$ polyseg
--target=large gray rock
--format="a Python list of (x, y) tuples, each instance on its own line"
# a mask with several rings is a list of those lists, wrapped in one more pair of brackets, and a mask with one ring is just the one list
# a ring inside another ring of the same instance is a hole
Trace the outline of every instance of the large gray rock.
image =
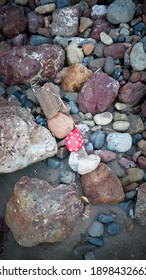
[(70, 234), (75, 223), (79, 217), (82, 212), (83, 208), (83, 204), (80, 197), (77, 193), (77, 185), (69, 185), (61, 184), (57, 186), (50, 185), (48, 182), (34, 178), (30, 178), (24, 175), (16, 184), (8, 202), (6, 212), (5, 219), (7, 224), (10, 228), (16, 241), (22, 246), (31, 247), (44, 242), (54, 243), (55, 242), (61, 241), (65, 238)]
[(114, 24), (125, 23), (131, 21), (133, 18), (135, 13), (136, 7), (132, 0), (116, 0), (110, 5), (109, 6), (107, 12), (107, 17), (108, 21)]
[(146, 183), (144, 183), (138, 188), (137, 203), (136, 201), (135, 213), (135, 217), (136, 221), (142, 225), (142, 226), (146, 226)]
[(13, 106), (5, 105), (0, 107), (0, 173), (10, 173), (23, 168), (31, 164), (42, 160), (46, 158), (51, 157), (57, 152), (57, 146), (56, 141), (53, 137), (49, 130), (44, 127), (40, 126), (34, 122), (33, 116), (29, 112), (29, 111), (24, 108), (17, 106)]
[(52, 33), (53, 36), (57, 35), (64, 36), (76, 36), (78, 33), (78, 29), (79, 11), (79, 7), (78, 5), (74, 5), (74, 6), (58, 9), (56, 9), (53, 13), (53, 19), (51, 27)]

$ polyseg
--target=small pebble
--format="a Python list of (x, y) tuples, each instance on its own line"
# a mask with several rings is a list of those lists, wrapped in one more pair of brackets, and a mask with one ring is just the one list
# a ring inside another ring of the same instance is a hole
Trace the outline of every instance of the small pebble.
[(112, 235), (112, 236), (120, 233), (121, 232), (121, 228), (119, 224), (117, 223), (110, 223), (107, 228), (107, 232), (111, 235)]

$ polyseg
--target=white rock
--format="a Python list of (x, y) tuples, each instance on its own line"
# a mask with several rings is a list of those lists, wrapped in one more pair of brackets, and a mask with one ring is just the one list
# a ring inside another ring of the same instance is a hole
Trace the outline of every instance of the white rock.
[(83, 175), (91, 172), (96, 169), (100, 162), (100, 157), (96, 155), (92, 155), (92, 154), (79, 159), (78, 166), (78, 173), (81, 175)]
[(113, 117), (112, 113), (108, 112), (104, 112), (100, 114), (96, 114), (94, 117), (94, 120), (97, 125), (107, 125), (112, 122)]
[(113, 129), (117, 131), (121, 131), (121, 132), (125, 131), (130, 127), (130, 123), (127, 121), (115, 121), (113, 124)]
[(101, 42), (107, 45), (109, 45), (113, 44), (113, 41), (111, 37), (104, 32), (101, 32), (100, 35)]
[(87, 153), (84, 147), (81, 147), (83, 148), (76, 152), (71, 152), (69, 158), (69, 165), (72, 170), (76, 172), (78, 171), (79, 160), (83, 157), (87, 156)]

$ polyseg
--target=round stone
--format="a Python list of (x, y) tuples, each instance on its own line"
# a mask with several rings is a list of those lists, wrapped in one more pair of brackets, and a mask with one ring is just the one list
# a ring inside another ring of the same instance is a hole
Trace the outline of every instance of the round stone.
[(100, 114), (96, 114), (94, 117), (94, 120), (97, 125), (107, 125), (112, 122), (113, 117), (112, 113), (108, 112), (104, 112)]
[(103, 235), (104, 233), (104, 225), (101, 223), (97, 221), (93, 221), (93, 222), (89, 228), (88, 229), (88, 234), (92, 237), (99, 237)]
[(113, 123), (113, 129), (117, 131), (121, 131), (121, 132), (125, 131), (130, 127), (130, 123), (126, 121), (117, 121)]
[(132, 143), (132, 138), (130, 134), (128, 133), (124, 133), (112, 132), (114, 133), (110, 133), (107, 137), (107, 149), (112, 150), (110, 151), (122, 152), (126, 152), (131, 149)]
[(120, 233), (121, 232), (121, 228), (119, 224), (117, 223), (111, 223), (107, 228), (107, 232), (111, 235), (115, 235)]

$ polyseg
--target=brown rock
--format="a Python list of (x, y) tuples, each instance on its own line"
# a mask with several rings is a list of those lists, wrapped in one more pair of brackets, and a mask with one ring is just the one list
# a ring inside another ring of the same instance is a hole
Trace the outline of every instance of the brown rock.
[(64, 64), (65, 56), (63, 49), (57, 45), (53, 45), (45, 44), (47, 45), (33, 46), (28, 45), (20, 47), (8, 47), (0, 49), (0, 73), (3, 77), (5, 84), (18, 84), (31, 82), (31, 81), (40, 79), (49, 79), (53, 80), (56, 76), (57, 72), (61, 70)]
[(111, 28), (114, 26), (112, 25), (107, 21), (104, 19), (102, 19), (98, 18), (98, 19), (94, 21), (94, 24), (92, 30), (90, 34), (90, 37), (97, 40), (100, 40), (100, 34), (103, 30), (105, 33), (109, 33)]
[(146, 169), (146, 157), (142, 156), (139, 156), (137, 161), (140, 167), (141, 168)]
[(84, 84), (92, 75), (92, 71), (90, 70), (86, 67), (81, 64), (79, 64), (77, 63), (65, 68), (60, 72), (57, 75), (55, 81), (60, 80), (61, 82), (61, 87), (64, 91), (71, 92), (80, 90)]
[(114, 58), (112, 59), (123, 59), (124, 57), (124, 53), (125, 55), (126, 48), (124, 43), (116, 43), (109, 46), (106, 46), (103, 51), (105, 57), (110, 56)]
[(33, 11), (27, 14), (28, 26), (28, 30), (30, 33), (34, 33), (35, 34), (39, 28), (43, 27), (44, 23), (44, 18), (43, 16), (36, 13), (36, 12)]
[(124, 103), (129, 104), (133, 106), (140, 104), (140, 103), (146, 94), (146, 86), (142, 83), (140, 81), (136, 83), (133, 83), (129, 82), (125, 84), (125, 85), (120, 88), (119, 93), (119, 100)]
[(124, 194), (122, 186), (120, 181), (117, 177), (111, 170), (108, 166), (103, 163), (101, 163), (97, 168), (97, 169), (89, 173), (82, 176), (81, 179), (82, 186), (84, 194), (89, 198), (89, 200), (93, 205), (101, 203), (116, 203), (121, 201), (124, 200)]
[(101, 71), (96, 71), (92, 76), (92, 77), (87, 80), (82, 88), (82, 89), (79, 94), (77, 100), (77, 102), (79, 105), (80, 110), (84, 113), (90, 112), (94, 114), (100, 113), (106, 111), (106, 110), (114, 101), (117, 96), (119, 88), (119, 82), (115, 80), (111, 77)]
[(137, 200), (135, 208), (135, 217), (136, 221), (142, 225), (142, 226), (146, 226), (146, 183), (142, 183), (144, 184), (140, 185), (139, 190), (138, 188)]
[(64, 138), (73, 130), (74, 124), (74, 123), (71, 117), (64, 114), (60, 112), (55, 116), (55, 117), (49, 120), (48, 121), (48, 127), (49, 129), (55, 137), (60, 138), (58, 139)]
[(79, 6), (77, 5), (73, 6), (67, 7), (66, 8), (56, 9), (53, 13), (53, 19), (51, 27), (52, 32), (52, 36), (60, 35), (61, 36), (76, 36), (78, 33), (78, 26), (79, 10)]
[(2, 17), (1, 16), (2, 31), (4, 35), (8, 38), (10, 38), (15, 37), (13, 36), (20, 34), (18, 33), (24, 32), (27, 26), (27, 19), (25, 15), (24, 14), (23, 9), (22, 9), (18, 7), (10, 7), (6, 6), (6, 9)]
[(84, 44), (82, 47), (82, 49), (84, 53), (86, 56), (90, 55), (93, 51), (94, 50), (94, 46), (95, 45), (91, 44), (87, 43), (89, 44)]
[(5, 219), (7, 224), (10, 228), (16, 241), (22, 246), (31, 247), (41, 243), (47, 242), (52, 243), (56, 242), (61, 241), (65, 238), (70, 235), (75, 223), (81, 214), (83, 209), (83, 205), (81, 200), (77, 193), (77, 189), (76, 185), (67, 185), (61, 184), (57, 186), (54, 186), (45, 181), (34, 178), (30, 178), (25, 176), (20, 179), (16, 184), (13, 191), (7, 204)]
[(32, 115), (26, 109), (19, 106), (14, 106), (4, 105), (0, 107), (0, 136), (1, 134), (0, 141), (0, 173), (10, 173), (23, 168), (31, 164), (53, 156), (57, 151), (57, 145), (55, 140), (52, 136), (50, 132), (44, 127), (40, 126), (35, 123)]

